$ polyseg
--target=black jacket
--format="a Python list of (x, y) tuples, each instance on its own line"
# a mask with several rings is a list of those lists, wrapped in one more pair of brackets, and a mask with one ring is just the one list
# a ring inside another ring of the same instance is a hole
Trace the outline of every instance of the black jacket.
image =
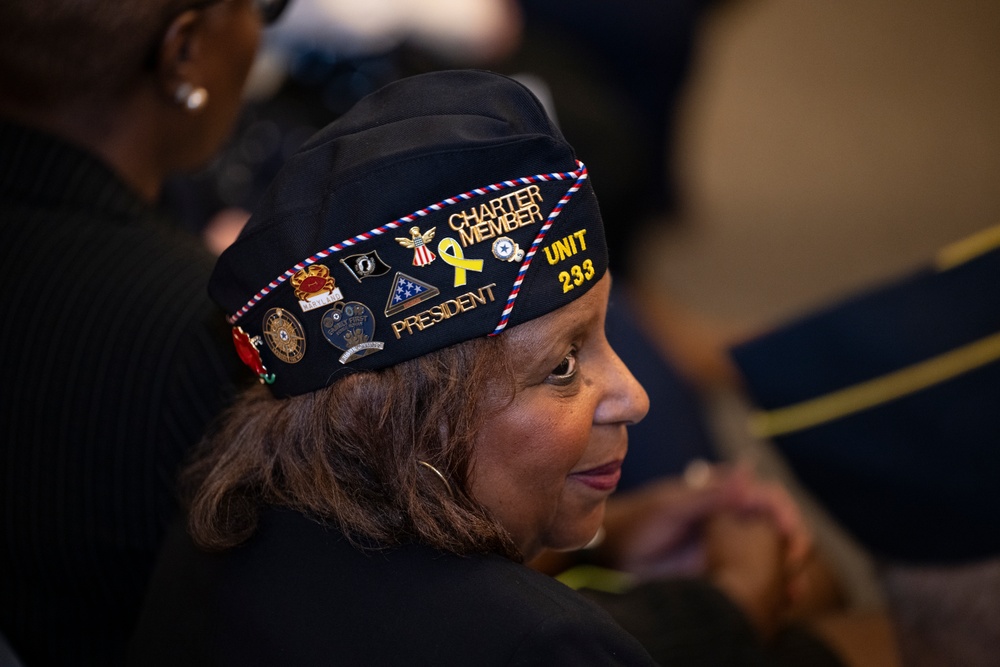
[(207, 297), (206, 285), (214, 260), (194, 237), (174, 230), (97, 158), (56, 138), (0, 121), (0, 310), (5, 318), (0, 337), (0, 630), (27, 665), (115, 665), (121, 662), (161, 540), (176, 506), (174, 481), (179, 463), (232, 393), (232, 377), (239, 365), (222, 314)]
[(134, 642), (133, 663), (144, 667), (162, 665), (302, 666), (321, 665), (426, 665), (445, 666), (536, 665), (599, 666), (655, 664), (643, 648), (601, 609), (553, 579), (494, 554), (461, 558), (415, 544), (381, 551), (362, 551), (351, 546), (340, 533), (289, 510), (266, 510), (254, 537), (243, 546), (213, 555), (197, 550), (180, 528), (170, 537), (158, 568)]

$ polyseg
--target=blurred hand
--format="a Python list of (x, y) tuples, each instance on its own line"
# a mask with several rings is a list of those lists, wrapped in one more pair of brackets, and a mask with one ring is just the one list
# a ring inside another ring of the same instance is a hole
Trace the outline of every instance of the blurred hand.
[(716, 515), (708, 523), (705, 534), (706, 561), (709, 579), (725, 593), (745, 614), (765, 640), (774, 634), (788, 605), (785, 540), (774, 519), (765, 513), (727, 511)]
[(797, 504), (786, 489), (779, 483), (756, 479), (748, 467), (740, 465), (726, 473), (726, 496), (723, 508), (743, 514), (756, 513), (770, 517), (785, 542), (784, 565), (787, 570), (794, 572), (802, 568), (812, 555), (813, 549), (813, 538)]
[(606, 536), (599, 553), (601, 560), (616, 568), (632, 573), (644, 579), (678, 575), (695, 576), (703, 573), (705, 564), (702, 532), (705, 522), (724, 505), (725, 490), (721, 481), (715, 480), (698, 487), (690, 486), (678, 477), (650, 483), (635, 491), (614, 496), (609, 500), (604, 522)]
[(635, 491), (615, 496), (609, 501), (605, 520), (606, 538), (600, 550), (600, 557), (611, 566), (630, 572), (644, 579), (675, 575), (700, 576), (707, 572), (704, 533), (708, 522), (720, 513), (733, 512), (742, 514), (753, 513), (768, 517), (783, 540), (783, 567), (792, 572), (801, 569), (812, 551), (812, 539), (795, 502), (781, 485), (757, 480), (747, 468), (703, 465), (694, 474), (651, 483)]

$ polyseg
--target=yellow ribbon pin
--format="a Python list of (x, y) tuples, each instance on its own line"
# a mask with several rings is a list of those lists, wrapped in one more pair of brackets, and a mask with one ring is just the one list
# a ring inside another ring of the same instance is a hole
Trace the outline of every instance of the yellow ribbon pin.
[(478, 272), (482, 272), (484, 260), (478, 259), (465, 259), (463, 249), (453, 238), (445, 237), (438, 243), (438, 253), (442, 260), (455, 268), (454, 287), (465, 286), (467, 281), (466, 276), (467, 270)]

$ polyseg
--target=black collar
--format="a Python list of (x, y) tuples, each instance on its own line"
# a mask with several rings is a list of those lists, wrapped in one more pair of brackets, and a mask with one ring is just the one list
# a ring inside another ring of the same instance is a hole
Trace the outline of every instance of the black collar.
[(39, 203), (49, 206), (91, 209), (113, 219), (129, 219), (148, 213), (153, 207), (133, 191), (101, 160), (84, 150), (59, 138), (34, 129), (0, 120), (0, 201), (28, 204)]

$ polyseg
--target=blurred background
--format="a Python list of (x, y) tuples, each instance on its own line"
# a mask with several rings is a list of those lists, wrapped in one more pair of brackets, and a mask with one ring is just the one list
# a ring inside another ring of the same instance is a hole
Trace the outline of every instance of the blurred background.
[[(640, 263), (649, 280), (735, 337), (768, 327), (918, 267), (944, 245), (1000, 223), (1000, 19), (1000, 4), (963, 0), (946, 3), (923, 0), (846, 0), (836, 3), (803, 3), (792, 0), (760, 0), (726, 3), (707, 17), (698, 41), (692, 73), (677, 116), (676, 169), (683, 205), (676, 224), (655, 227)], [(719, 445), (731, 455), (749, 456), (794, 484), (769, 445), (749, 437), (745, 425), (749, 409), (742, 397), (731, 391), (712, 391), (706, 398), (708, 420)], [(863, 607), (881, 604), (869, 558), (812, 504), (812, 513), (824, 527), (821, 536), (851, 588), (855, 603)]]
[(727, 3), (706, 19), (677, 125), (677, 169), (686, 205), (682, 225), (662, 229), (643, 266), (686, 303), (710, 314), (759, 328), (918, 265), (943, 245), (1000, 222), (1000, 28), (1000, 4), (973, 0), (845, 0), (835, 3), (803, 3), (792, 0), (753, 0)]

